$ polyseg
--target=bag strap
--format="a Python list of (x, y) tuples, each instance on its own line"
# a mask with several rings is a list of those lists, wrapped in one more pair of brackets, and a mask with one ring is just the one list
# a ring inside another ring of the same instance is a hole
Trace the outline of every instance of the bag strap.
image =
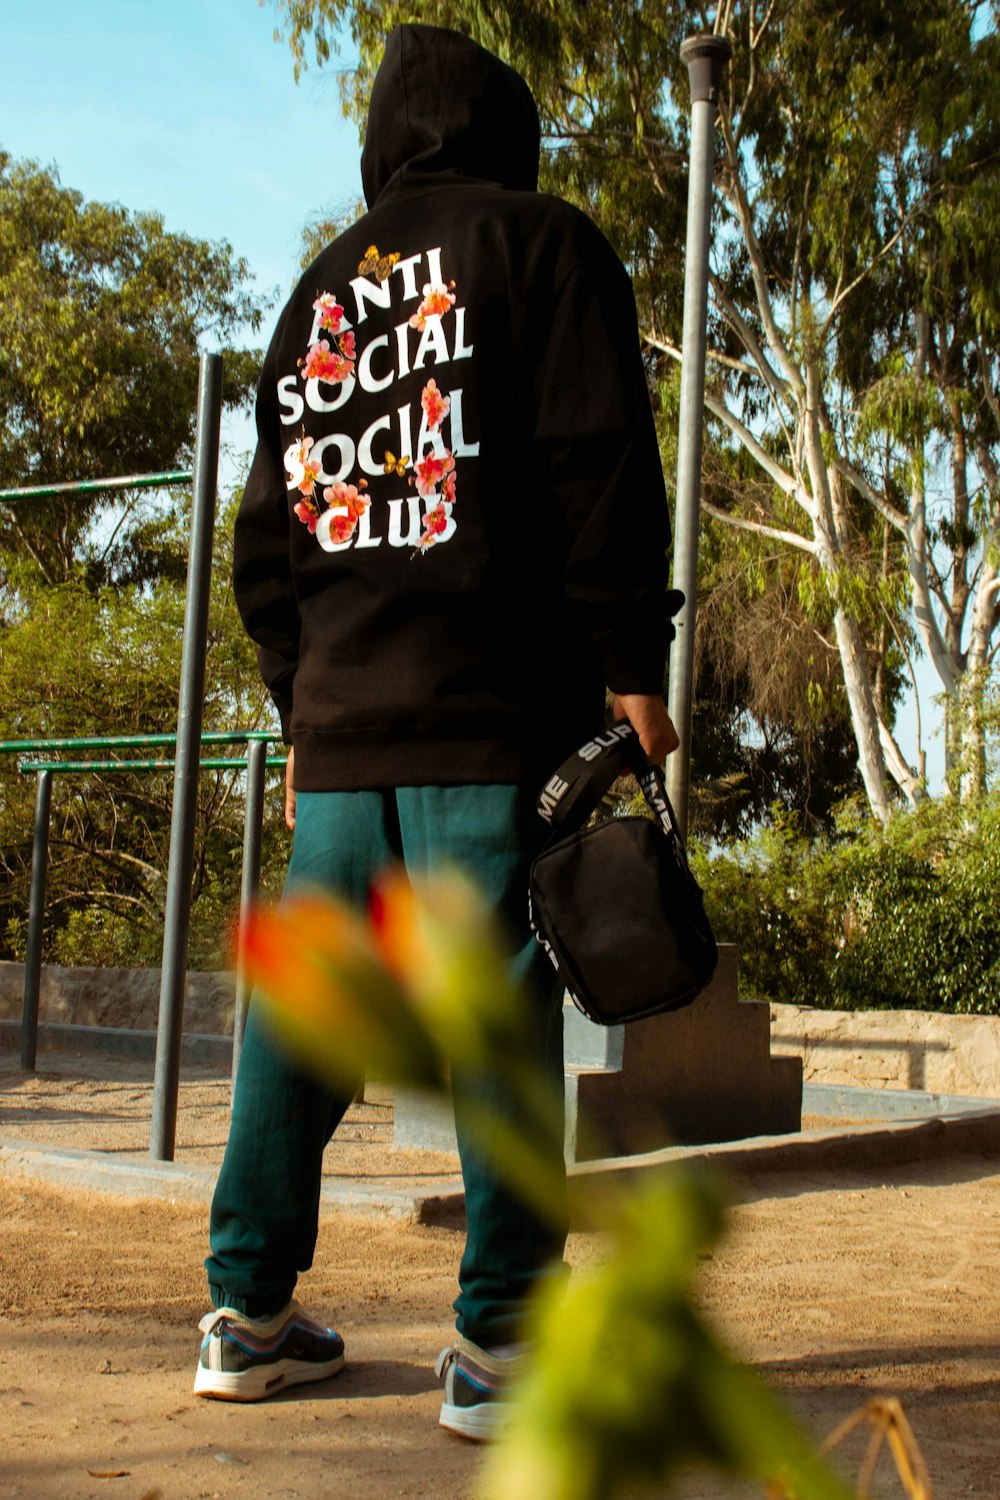
[(662, 769), (647, 756), (631, 723), (621, 719), (602, 734), (593, 738), (567, 759), (543, 787), (537, 802), (537, 812), (555, 830), (563, 832), (583, 825), (613, 781), (626, 770), (632, 771), (647, 802), (675, 847), (682, 862), (686, 865), (686, 853), (679, 826), (668, 796)]

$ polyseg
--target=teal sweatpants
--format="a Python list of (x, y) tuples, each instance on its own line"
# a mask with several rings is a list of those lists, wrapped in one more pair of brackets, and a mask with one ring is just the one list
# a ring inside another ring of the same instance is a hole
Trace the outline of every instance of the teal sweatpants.
[[(527, 919), (527, 870), (546, 833), (528, 789), (504, 784), (298, 794), (292, 858), (284, 890), (321, 889), (356, 903), (364, 903), (373, 877), (389, 863), (401, 860), (414, 877), (445, 861), (458, 866), (474, 879), (500, 917), (509, 939), (512, 967), (531, 996), (535, 1026), (527, 1045), (534, 1049), (539, 1069), (561, 1096), (563, 1086), (561, 991), (549, 960), (532, 936)], [(323, 1152), (352, 1098), (332, 1091), (300, 1068), (271, 1037), (251, 1002), (238, 1073), (228, 1144), (212, 1204), (207, 1269), (213, 1306), (231, 1306), (255, 1317), (279, 1311), (292, 1294), (298, 1274), (311, 1266), (316, 1241)], [(458, 1331), (483, 1347), (516, 1340), (525, 1296), (542, 1271), (562, 1256), (565, 1240), (565, 1205), (554, 1205), (554, 1222), (541, 1223), (508, 1193), (465, 1126), (464, 1100), (492, 1100), (499, 1116), (509, 1112), (502, 1076), (468, 1076), (453, 1068), (452, 1088), (466, 1202), (467, 1236), (455, 1305)], [(562, 1140), (546, 1143), (562, 1169)]]

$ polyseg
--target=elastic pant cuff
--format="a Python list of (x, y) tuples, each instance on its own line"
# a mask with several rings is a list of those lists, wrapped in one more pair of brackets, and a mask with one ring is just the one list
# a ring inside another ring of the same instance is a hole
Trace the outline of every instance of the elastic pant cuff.
[(230, 1294), (220, 1284), (209, 1282), (209, 1290), (213, 1309), (228, 1307), (252, 1319), (267, 1319), (282, 1311), (289, 1301), (292, 1293), (282, 1296), (262, 1296)]

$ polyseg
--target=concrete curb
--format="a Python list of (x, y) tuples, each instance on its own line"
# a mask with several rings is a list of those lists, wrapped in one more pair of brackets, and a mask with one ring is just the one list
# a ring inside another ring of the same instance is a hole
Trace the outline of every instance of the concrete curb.
[(671, 1148), (641, 1156), (584, 1163), (570, 1172), (571, 1200), (599, 1182), (625, 1182), (677, 1164), (708, 1166), (734, 1178), (766, 1174), (825, 1172), (895, 1166), (950, 1156), (1000, 1155), (1000, 1109), (981, 1112), (855, 1127), (844, 1130), (809, 1130), (793, 1138), (785, 1136), (758, 1137), (738, 1142)]
[(946, 1094), (933, 1091), (869, 1087), (838, 1084), (821, 1084), (806, 1082), (802, 1090), (802, 1112), (835, 1120), (863, 1119), (870, 1123), (921, 1119), (1000, 1110), (1000, 1099), (984, 1096)]
[[(1000, 1156), (1000, 1109), (841, 1130), (812, 1130), (795, 1137), (757, 1137), (735, 1143), (670, 1148), (640, 1156), (592, 1161), (569, 1169), (571, 1220), (578, 1223), (581, 1195), (603, 1183), (623, 1184), (678, 1165), (706, 1165), (734, 1178), (794, 1172), (808, 1173), (895, 1166), (949, 1156)], [(172, 1200), (210, 1202), (217, 1171), (212, 1167), (111, 1158), (103, 1153), (35, 1146), (0, 1139), (0, 1175), (24, 1177), (88, 1191), (109, 1192), (128, 1197), (162, 1197)], [(320, 1200), (324, 1209), (363, 1216), (442, 1227), (460, 1227), (464, 1221), (464, 1198), (459, 1177), (424, 1179), (418, 1188), (357, 1179), (324, 1181)]]
[[(154, 1061), (156, 1048), (157, 1030), (85, 1025), (75, 1023), (41, 1022), (38, 1029), (38, 1048), (39, 1052), (58, 1051), (126, 1057)], [(184, 1065), (229, 1068), (232, 1062), (232, 1037), (205, 1033), (184, 1033), (181, 1043), (181, 1060)], [(22, 1023), (16, 1020), (0, 1019), (0, 1054), (20, 1052)]]
[[(164, 1198), (170, 1201), (210, 1202), (218, 1173), (216, 1167), (111, 1157), (102, 1152), (26, 1145), (19, 1141), (0, 1139), (0, 1176), (21, 1177), (90, 1192), (111, 1193), (131, 1198)], [(456, 1176), (422, 1180), (420, 1188), (354, 1179), (325, 1179), (321, 1192), (322, 1207), (365, 1217), (387, 1218), (403, 1222), (460, 1222), (465, 1213), (460, 1177)], [(433, 1219), (424, 1218), (425, 1206), (432, 1205)]]

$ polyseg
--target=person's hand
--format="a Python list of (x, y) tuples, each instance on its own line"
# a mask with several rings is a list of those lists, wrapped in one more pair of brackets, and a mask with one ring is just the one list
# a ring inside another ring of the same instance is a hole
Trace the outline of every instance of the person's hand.
[(616, 718), (626, 718), (630, 721), (638, 736), (643, 749), (651, 761), (660, 763), (680, 745), (679, 737), (666, 709), (662, 696), (641, 694), (622, 694), (614, 696), (613, 710)]
[(285, 773), (285, 801), (284, 812), (286, 825), (291, 829), (295, 829), (296, 813), (296, 795), (294, 787), (294, 747), (290, 747), (288, 754)]

